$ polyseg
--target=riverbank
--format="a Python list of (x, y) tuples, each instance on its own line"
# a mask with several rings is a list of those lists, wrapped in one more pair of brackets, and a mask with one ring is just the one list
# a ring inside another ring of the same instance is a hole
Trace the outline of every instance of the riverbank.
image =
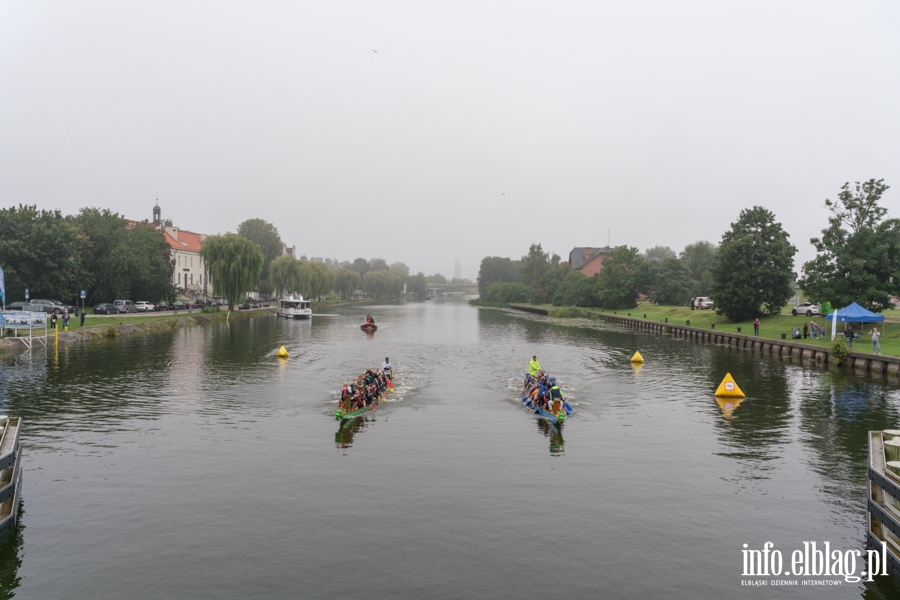
[[(729, 333), (753, 334), (753, 320), (734, 323), (710, 310), (691, 310), (687, 307), (660, 306), (647, 302), (641, 302), (635, 309), (614, 311), (595, 308), (559, 307), (548, 305), (510, 304), (509, 308), (560, 318), (587, 318), (591, 315), (601, 314), (637, 318), (655, 322), (689, 326)], [(782, 314), (761, 317), (759, 337), (772, 340), (792, 340), (792, 332), (795, 327), (802, 329), (804, 322), (808, 324), (813, 321), (828, 332), (826, 338), (814, 339), (810, 337), (796, 341), (827, 350), (830, 345), (831, 323), (823, 317), (794, 316)], [(882, 324), (875, 324), (881, 333), (880, 343), (882, 355), (900, 357), (900, 324), (891, 319)], [(854, 324), (856, 339), (852, 349), (856, 352), (871, 353), (871, 339), (868, 334), (874, 324)], [(839, 334), (843, 334), (844, 324), (838, 323)]]
[[(113, 338), (124, 335), (168, 331), (178, 328), (198, 326), (227, 320), (231, 321), (273, 316), (277, 308), (272, 306), (267, 308), (242, 311), (234, 311), (228, 316), (227, 311), (207, 312), (196, 311), (160, 316), (151, 314), (103, 318), (99, 317), (87, 318), (83, 329), (76, 319), (71, 320), (68, 333), (60, 329), (58, 338), (60, 343), (71, 343)], [(21, 340), (11, 337), (4, 337), (0, 342), (0, 355), (19, 354), (27, 349)], [(48, 345), (54, 343), (56, 338), (54, 330), (49, 330), (47, 340)]]
[[(709, 329), (701, 328), (695, 319), (685, 319), (683, 326), (665, 317), (662, 321), (650, 319), (650, 312), (645, 319), (643, 313), (616, 311), (602, 311), (579, 309), (587, 319), (597, 319), (612, 324), (628, 326), (638, 331), (668, 335), (697, 342), (729, 345), (735, 347), (788, 358), (807, 359), (822, 364), (845, 365), (860, 373), (868, 372), (875, 375), (888, 375), (895, 378), (900, 374), (900, 357), (883, 354), (879, 355), (866, 352), (851, 351), (846, 358), (835, 361), (830, 354), (827, 340), (791, 339), (788, 335), (776, 337), (753, 336), (751, 323), (750, 333), (744, 333), (742, 325), (732, 324), (734, 329), (741, 328), (741, 333), (724, 327), (717, 327), (715, 323), (710, 323)], [(529, 305), (510, 304), (507, 308), (548, 316), (551, 308)]]

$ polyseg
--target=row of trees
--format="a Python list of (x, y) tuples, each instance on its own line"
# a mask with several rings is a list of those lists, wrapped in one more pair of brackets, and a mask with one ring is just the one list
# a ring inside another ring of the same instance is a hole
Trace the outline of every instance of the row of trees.
[[(524, 302), (620, 309), (634, 308), (640, 294), (646, 294), (651, 302), (666, 305), (685, 305), (692, 296), (710, 296), (715, 300), (717, 312), (736, 322), (780, 311), (794, 294), (794, 257), (797, 250), (772, 212), (758, 205), (743, 211), (722, 237), (718, 247), (706, 241), (689, 245), (678, 255), (668, 247), (658, 245), (642, 254), (634, 247), (619, 247), (603, 260), (603, 270), (590, 278), (544, 252), (539, 243), (531, 246), (528, 254), (517, 261), (499, 257), (485, 257), (477, 279), (482, 299), (503, 302)], [(796, 282), (810, 300), (842, 307), (854, 301), (879, 312), (891, 306), (891, 297), (900, 295), (900, 220), (887, 218), (887, 210), (878, 204), (887, 187), (882, 180), (870, 180), (864, 183), (844, 184), (837, 200), (824, 202), (831, 215), (821, 237), (810, 240), (818, 252), (816, 258), (802, 265), (803, 276)]]
[(688, 245), (678, 257), (669, 247), (654, 247), (641, 255), (636, 248), (622, 246), (604, 259), (602, 271), (590, 279), (578, 270), (572, 270), (567, 262), (561, 262), (558, 255), (545, 253), (540, 244), (532, 244), (527, 255), (516, 261), (499, 257), (487, 257), (482, 261), (478, 282), (482, 298), (490, 301), (507, 302), (529, 301), (538, 304), (551, 302), (555, 305), (624, 308), (634, 305), (640, 292), (649, 295), (652, 301), (662, 304), (686, 304), (691, 296), (707, 295), (712, 281), (708, 271), (715, 257), (716, 248), (707, 241)]
[(109, 302), (117, 298), (174, 299), (176, 291), (171, 282), (174, 266), (163, 234), (147, 223), (131, 223), (116, 213), (95, 208), (84, 208), (76, 215), (65, 216), (59, 211), (38, 210), (36, 206), (21, 205), (0, 210), (0, 266), (5, 270), (7, 303), (24, 299), (25, 288), (29, 289), (31, 298), (47, 298), (76, 303), (80, 290), (85, 289), (88, 303)]

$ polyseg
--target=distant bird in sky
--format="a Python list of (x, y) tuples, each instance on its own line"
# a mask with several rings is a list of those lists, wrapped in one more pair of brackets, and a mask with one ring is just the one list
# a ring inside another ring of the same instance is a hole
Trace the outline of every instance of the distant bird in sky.
[(505, 195), (505, 193), (500, 194), (503, 195)]
[(374, 49), (372, 49), (373, 53), (378, 53), (378, 51)]

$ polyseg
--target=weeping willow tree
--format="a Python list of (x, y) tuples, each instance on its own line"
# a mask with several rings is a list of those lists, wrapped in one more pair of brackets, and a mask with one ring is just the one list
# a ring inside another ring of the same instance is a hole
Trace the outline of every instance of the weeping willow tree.
[(200, 254), (204, 261), (208, 280), (211, 280), (215, 294), (227, 300), (229, 311), (248, 293), (253, 291), (257, 286), (264, 261), (264, 257), (258, 244), (240, 236), (230, 233), (222, 235), (209, 236), (204, 241)]
[(270, 263), (269, 270), (270, 279), (277, 295), (281, 296), (285, 293), (290, 293), (297, 292), (299, 287), (301, 276), (301, 262), (289, 255), (285, 255), (275, 259)]

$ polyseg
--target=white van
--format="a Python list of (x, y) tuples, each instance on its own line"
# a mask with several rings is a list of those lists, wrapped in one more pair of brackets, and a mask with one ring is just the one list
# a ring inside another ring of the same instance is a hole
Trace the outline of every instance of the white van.
[(708, 297), (697, 297), (695, 300), (695, 305), (697, 309), (713, 309), (714, 305), (713, 301)]

